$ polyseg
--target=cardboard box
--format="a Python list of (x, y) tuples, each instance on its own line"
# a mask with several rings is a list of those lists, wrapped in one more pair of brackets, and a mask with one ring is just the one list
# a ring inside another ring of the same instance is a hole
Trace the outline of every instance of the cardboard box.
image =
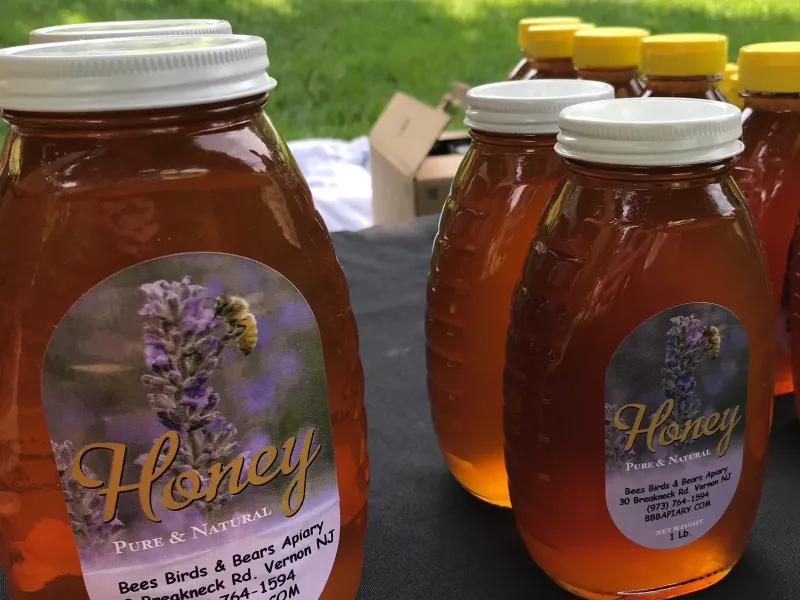
[(443, 132), (451, 119), (445, 109), (461, 104), (460, 95), (464, 95), (468, 86), (459, 89), (454, 85), (454, 94), (445, 94), (439, 106), (432, 107), (399, 91), (394, 95), (374, 125), (369, 135), (372, 182), (372, 195), (373, 219), (375, 224), (393, 223), (410, 219), (416, 216), (440, 212), (449, 193), (451, 184), (470, 142), (469, 134), (464, 130)]

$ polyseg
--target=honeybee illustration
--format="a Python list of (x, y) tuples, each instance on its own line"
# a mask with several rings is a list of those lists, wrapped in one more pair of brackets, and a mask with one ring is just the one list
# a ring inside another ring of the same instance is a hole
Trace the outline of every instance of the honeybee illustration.
[(223, 319), (227, 325), (228, 335), (232, 341), (236, 340), (238, 349), (245, 355), (249, 355), (255, 348), (258, 336), (257, 322), (254, 316), (250, 311), (249, 303), (242, 298), (222, 293), (216, 298), (214, 306), (214, 315)]
[(708, 356), (713, 360), (719, 356), (721, 345), (721, 338), (719, 330), (717, 327), (710, 325), (703, 329), (702, 333), (706, 340), (708, 351)]

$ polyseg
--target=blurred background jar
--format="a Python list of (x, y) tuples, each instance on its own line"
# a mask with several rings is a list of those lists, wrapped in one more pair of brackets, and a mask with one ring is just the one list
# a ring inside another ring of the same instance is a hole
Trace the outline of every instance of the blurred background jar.
[(748, 202), (766, 254), (776, 313), (777, 351), (774, 395), (786, 394), (794, 390), (791, 356), (800, 352), (792, 352), (790, 333), (792, 329), (790, 317), (792, 290), (800, 291), (791, 270), (792, 240), (800, 208), (800, 67), (800, 42), (774, 42), (743, 46), (739, 53), (739, 88), (744, 102), (743, 125), (743, 140), (745, 148), (736, 165), (735, 176)]
[(554, 151), (559, 110), (574, 104), (613, 97), (613, 87), (600, 82), (568, 80), (539, 80), (498, 83), (475, 87), (468, 92), (467, 122), (473, 141), (461, 165), (444, 208), (434, 245), (427, 291), (426, 329), (428, 386), (432, 417), (441, 451), (454, 477), (471, 493), (482, 500), (502, 506), (509, 506), (507, 479), (503, 456), (502, 405), (502, 376), (511, 292), (546, 204), (563, 175), (563, 163)]
[(739, 94), (739, 68), (737, 63), (727, 63), (723, 77), (718, 86), (725, 96), (728, 101), (741, 109), (744, 105), (743, 99)]
[(581, 19), (574, 17), (561, 17), (555, 16), (551, 17), (525, 18), (518, 21), (518, 42), (522, 56), (520, 60), (508, 76), (508, 80), (518, 80), (523, 78), (533, 67), (533, 59), (528, 56), (526, 49), (528, 45), (527, 40), (530, 27), (534, 26), (558, 24), (576, 24), (581, 22)]
[(646, 29), (626, 27), (598, 27), (577, 31), (572, 59), (579, 79), (600, 81), (611, 84), (615, 89), (616, 98), (640, 97), (644, 92), (644, 86), (639, 76), (639, 69), (641, 62), (641, 40), (651, 34)]
[(727, 62), (728, 39), (725, 35), (693, 33), (691, 34), (666, 34), (647, 37), (642, 42), (642, 69), (646, 87), (643, 97), (678, 97), (726, 101), (724, 94), (717, 87), (723, 76)]
[(525, 41), (525, 49), (526, 55), (530, 60), (530, 69), (520, 78), (525, 80), (532, 79), (576, 79), (572, 58), (575, 34), (581, 30), (594, 27), (591, 23), (578, 23), (576, 24), (559, 24), (530, 26)]

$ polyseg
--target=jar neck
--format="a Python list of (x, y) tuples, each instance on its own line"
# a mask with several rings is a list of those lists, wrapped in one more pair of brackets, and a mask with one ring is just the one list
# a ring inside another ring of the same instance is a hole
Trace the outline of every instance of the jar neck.
[(547, 149), (553, 149), (557, 140), (557, 133), (527, 134), (514, 134), (483, 131), (474, 129), (470, 129), (469, 133), (474, 142), (476, 147), (482, 150), (492, 152), (502, 152), (507, 153), (513, 151), (523, 151)]
[(717, 83), (722, 80), (722, 76), (718, 74), (711, 75), (676, 77), (670, 77), (651, 75), (646, 75), (644, 79), (649, 90), (655, 93), (668, 93), (683, 94), (702, 93), (714, 90)]
[(800, 113), (800, 93), (794, 94), (771, 94), (746, 91), (739, 92), (744, 100), (744, 106), (753, 110), (769, 112), (796, 112)]
[(581, 67), (576, 69), (579, 78), (581, 79), (598, 81), (612, 83), (622, 83), (630, 81), (639, 77), (638, 67), (632, 66), (630, 67)]
[(575, 78), (575, 73), (574, 66), (571, 57), (548, 58), (534, 57), (528, 57), (532, 65), (532, 71), (542, 74), (546, 74), (552, 78), (562, 77), (567, 78)]
[(99, 135), (129, 135), (133, 132), (150, 134), (170, 132), (178, 129), (188, 132), (204, 131), (230, 128), (250, 120), (262, 111), (269, 95), (259, 95), (235, 100), (198, 106), (113, 112), (67, 113), (37, 113), (13, 110), (4, 112), (4, 117), (12, 127), (26, 133), (38, 135), (74, 136)]
[(621, 181), (635, 184), (639, 183), (646, 187), (653, 183), (661, 187), (665, 184), (678, 184), (682, 187), (705, 185), (720, 180), (730, 174), (735, 161), (734, 157), (711, 163), (677, 166), (627, 166), (598, 164), (569, 159), (565, 160), (568, 172), (580, 178), (597, 179), (607, 181)]

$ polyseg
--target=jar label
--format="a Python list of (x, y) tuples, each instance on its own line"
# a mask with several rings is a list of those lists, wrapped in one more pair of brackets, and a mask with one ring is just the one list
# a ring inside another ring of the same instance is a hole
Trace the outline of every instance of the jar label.
[(606, 501), (610, 515), (618, 529), (632, 541), (647, 548), (668, 549), (689, 544), (709, 531), (726, 512), (739, 482), (742, 467), (748, 375), (748, 343), (745, 330), (736, 316), (724, 307), (707, 303), (692, 303), (673, 307), (649, 318), (627, 335), (612, 357), (606, 376), (605, 436)]
[(339, 545), (340, 505), (320, 333), (309, 305), (291, 282), (273, 269), (246, 258), (218, 253), (191, 253), (160, 258), (132, 266), (99, 283), (73, 305), (55, 330), (45, 354), (42, 378), (42, 400), (57, 467), (89, 597), (95, 600), (182, 600), (189, 598), (235, 600), (251, 598), (317, 600), (328, 580)]

